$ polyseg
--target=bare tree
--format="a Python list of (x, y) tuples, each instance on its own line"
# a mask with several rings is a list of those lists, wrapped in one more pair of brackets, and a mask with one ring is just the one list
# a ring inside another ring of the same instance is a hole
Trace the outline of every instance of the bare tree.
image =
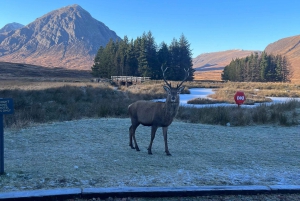
[[(140, 150), (136, 141), (135, 132), (138, 126), (141, 124), (145, 126), (151, 126), (151, 138), (150, 143), (148, 147), (148, 154), (152, 154), (151, 150), (153, 141), (158, 127), (162, 127), (164, 139), (165, 147), (165, 151), (167, 155), (171, 155), (168, 149), (167, 137), (167, 133), (168, 127), (172, 122), (177, 113), (179, 106), (180, 99), (179, 95), (184, 88), (184, 86), (181, 86), (186, 79), (188, 78), (189, 74), (188, 70), (185, 70), (185, 77), (181, 83), (176, 87), (172, 87), (171, 84), (166, 81), (165, 77), (165, 73), (168, 68), (163, 71), (163, 65), (161, 68), (164, 80), (166, 84), (163, 87), (167, 93), (167, 97), (165, 102), (160, 102), (146, 101), (142, 100), (135, 102), (128, 106), (128, 109), (131, 120), (131, 125), (129, 129), (129, 145), (132, 149), (136, 149), (136, 151), (140, 151)], [(132, 141), (134, 140), (135, 146), (134, 148)]]

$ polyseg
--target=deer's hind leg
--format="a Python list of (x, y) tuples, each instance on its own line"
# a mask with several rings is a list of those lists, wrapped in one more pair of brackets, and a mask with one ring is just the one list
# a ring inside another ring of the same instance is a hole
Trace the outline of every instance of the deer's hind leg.
[(132, 138), (133, 135), (132, 132), (133, 134), (132, 129), (133, 129), (132, 126), (132, 124), (129, 129), (129, 145), (132, 149), (136, 149), (133, 147)]
[[(138, 124), (132, 124), (129, 129), (129, 145), (132, 149), (136, 149), (136, 151), (140, 151), (140, 150), (136, 141), (135, 134), (136, 128), (140, 125)], [(132, 139), (134, 141), (135, 145), (135, 147), (133, 147)]]

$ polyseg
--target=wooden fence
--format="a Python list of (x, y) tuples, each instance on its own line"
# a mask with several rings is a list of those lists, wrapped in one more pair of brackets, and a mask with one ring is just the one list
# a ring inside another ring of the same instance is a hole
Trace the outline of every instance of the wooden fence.
[(128, 86), (129, 85), (141, 83), (147, 81), (151, 80), (150, 79), (150, 77), (142, 77), (126, 76), (111, 76), (111, 80), (116, 83), (120, 85), (124, 85)]

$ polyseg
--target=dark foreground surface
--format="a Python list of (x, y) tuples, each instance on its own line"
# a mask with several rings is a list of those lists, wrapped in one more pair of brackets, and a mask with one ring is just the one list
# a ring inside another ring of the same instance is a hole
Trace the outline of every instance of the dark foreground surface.
[(160, 201), (158, 200), (165, 201), (299, 201), (300, 199), (300, 194), (260, 194), (256, 195), (213, 195), (209, 196), (187, 197), (169, 197), (149, 198), (145, 198), (141, 197), (135, 198), (128, 197), (124, 198), (116, 198), (110, 197), (105, 199), (97, 198), (97, 197), (89, 199), (82, 199), (78, 198), (72, 199), (67, 199), (64, 201), (72, 201), (70, 200), (79, 201), (95, 201), (99, 200), (112, 201)]
[(224, 201), (228, 200), (276, 200), (292, 200), (290, 201), (300, 200), (300, 185), (281, 185), (259, 186), (212, 186), (176, 187), (172, 188), (166, 187), (138, 187), (116, 188), (68, 188), (64, 189), (42, 190), (7, 192), (0, 193), (0, 200), (47, 200), (78, 201), (101, 200), (116, 201), (131, 201), (162, 200), (164, 201), (169, 200), (173, 201), (178, 200), (220, 200)]

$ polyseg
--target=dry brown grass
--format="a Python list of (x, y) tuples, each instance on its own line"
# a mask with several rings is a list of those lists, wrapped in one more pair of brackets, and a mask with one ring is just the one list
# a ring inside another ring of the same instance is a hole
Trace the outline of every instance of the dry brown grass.
[(110, 84), (104, 83), (81, 82), (72, 82), (54, 81), (56, 82), (50, 81), (45, 81), (27, 80), (0, 80), (0, 90), (12, 90), (16, 89), (25, 90), (42, 90), (52, 88), (56, 88), (66, 86), (85, 87), (89, 86), (96, 87), (104, 87), (113, 88)]
[[(163, 87), (165, 84), (165, 82), (160, 80), (157, 81), (156, 80), (150, 81), (149, 81), (142, 84), (129, 86), (129, 87), (122, 86), (121, 89), (123, 91), (128, 95), (132, 96), (128, 98), (130, 98), (134, 96), (139, 99), (144, 100), (156, 99), (165, 98), (166, 96), (166, 92)], [(185, 89), (181, 92), (186, 94), (190, 93), (187, 87), (185, 87)], [(173, 82), (172, 80), (171, 85), (175, 87), (177, 83), (178, 84), (181, 82)], [(188, 85), (185, 82), (184, 86)]]
[(214, 81), (221, 81), (221, 76), (222, 70), (214, 70), (210, 71), (206, 71), (204, 72), (196, 71), (194, 74), (194, 80), (205, 81), (203, 80)]
[(127, 116), (127, 106), (134, 100), (130, 100), (124, 96), (122, 92), (117, 91), (112, 86), (105, 83), (75, 83), (53, 82), (31, 82), (21, 87), (19, 83), (15, 85), (10, 85), (0, 90), (0, 97), (11, 98), (14, 100), (14, 114), (6, 115), (4, 119), (4, 126), (20, 128), (28, 126), (35, 123), (43, 123), (57, 121), (64, 121), (85, 118), (85, 117), (122, 116)]
[(9, 79), (14, 80), (30, 80), (47, 81), (45, 80), (52, 81), (81, 81), (85, 80), (86, 81), (92, 78), (91, 71), (85, 70), (76, 70), (61, 68), (54, 68), (46, 67), (35, 65), (19, 63), (0, 62), (0, 73), (1, 71), (0, 78), (1, 80), (5, 80)]

